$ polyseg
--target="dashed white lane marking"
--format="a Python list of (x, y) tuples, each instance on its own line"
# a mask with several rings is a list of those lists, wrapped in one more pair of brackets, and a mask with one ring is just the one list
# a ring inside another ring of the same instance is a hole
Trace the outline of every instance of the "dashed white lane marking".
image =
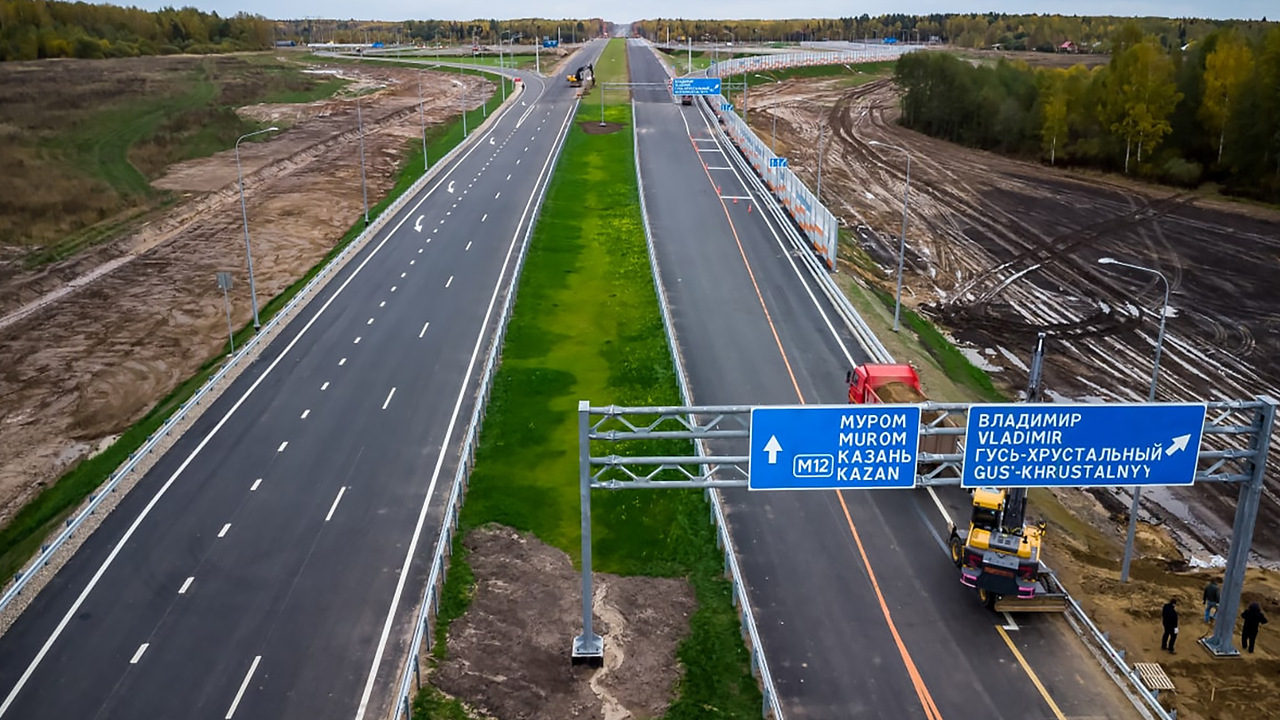
[[(439, 232), (439, 228), (435, 228), (437, 229), (433, 230), (433, 233), (437, 233)], [(430, 242), (430, 238), (428, 238), (428, 242)]]
[(288, 441), (283, 441), (280, 445), (277, 450), (278, 453), (283, 452), (286, 448), (288, 444)]
[(231, 523), (226, 523), (221, 529), (217, 535), (218, 538), (221, 538), (225, 536), (231, 527)]
[(149, 643), (142, 643), (131, 659), (129, 664), (137, 664), (144, 653), (149, 646)]
[(250, 489), (251, 492), (256, 491), (261, 484), (263, 479), (261, 478), (257, 478), (252, 485)]
[(520, 159), (517, 159), (516, 164), (517, 165), (521, 164), (520, 163)]
[(487, 213), (482, 216), (481, 222), (485, 222), (485, 221), (487, 218)]
[(451, 216), (451, 211), (446, 211), (446, 215), (449, 216)]
[(419, 248), (418, 251), (419, 255), (420, 254), (423, 252), (423, 248)]
[(445, 220), (442, 218), (438, 224), (444, 224)]
[(300, 419), (306, 419), (309, 415), (310, 410), (306, 408), (301, 415)]
[(472, 242), (470, 241), (468, 241), (467, 245), (465, 246), (464, 251), (468, 251), (472, 244)]
[(500, 190), (495, 196), (495, 199), (497, 199), (499, 198), (501, 193), (500, 194)]
[(339, 503), (343, 496), (347, 488), (343, 485), (340, 489), (328, 513), (325, 518), (325, 522), (329, 522), (333, 516)]
[(451, 284), (454, 277), (454, 276), (451, 275), (446, 283), (446, 288), (450, 287)]
[(366, 324), (369, 325), (373, 324), (374, 320), (374, 318), (372, 317), (370, 318), (369, 318)]
[(398, 286), (392, 286), (390, 290), (390, 291), (394, 293), (396, 291), (397, 287)]
[(252, 678), (261, 659), (260, 655), (254, 658), (248, 671), (226, 715), (224, 720), (232, 720), (234, 714)]
[(417, 260), (411, 260), (410, 263), (410, 265), (414, 265), (416, 261)]
[(387, 409), (391, 400), (395, 393), (396, 389), (395, 387), (392, 387), (387, 397), (382, 405), (382, 410)]
[(405, 277), (407, 273), (403, 272), (402, 272), (400, 276), (402, 278), (404, 278)]
[(510, 180), (512, 176), (513, 175), (509, 174), (508, 175), (506, 178), (506, 180)]
[(425, 333), (426, 332), (430, 324), (428, 320), (424, 325), (418, 336), (420, 338), (424, 337)]
[(184, 581), (179, 590), (177, 594), (185, 594), (194, 580), (194, 576), (190, 576)]
[[(380, 309), (382, 307), (385, 307), (386, 301), (381, 301), (379, 305)], [(421, 252), (421, 250), (418, 251)]]
[(354, 339), (353, 344), (359, 344), (361, 338), (362, 337), (358, 336)]
[(322, 384), (321, 388), (321, 391), (327, 390), (327, 388), (330, 384), (328, 380)]
[(524, 150), (526, 152), (527, 152), (529, 148), (527, 145)]

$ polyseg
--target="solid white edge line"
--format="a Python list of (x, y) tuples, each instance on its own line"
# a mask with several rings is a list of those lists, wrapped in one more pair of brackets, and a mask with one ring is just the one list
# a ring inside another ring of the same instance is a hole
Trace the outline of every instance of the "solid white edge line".
[(458, 418), (462, 404), (466, 397), (470, 377), (481, 349), (494, 308), (503, 285), (503, 281), (523, 225), (529, 216), (530, 209), (541, 185), (550, 181), (547, 172), (566, 134), (577, 106), (576, 102), (571, 105), (555, 141), (532, 190), (514, 234), (478, 334), (455, 404), (419, 516), (416, 526), (407, 550), (405, 560), (398, 574), (398, 580), (356, 715), (354, 720), (363, 720), (372, 694), (378, 671), (391, 631), (395, 616), (423, 528), (430, 504)]
[(326, 523), (331, 520), (347, 488), (346, 486), (342, 486), (339, 491), (324, 520)]
[(249, 685), (259, 663), (261, 659), (261, 655), (257, 655), (253, 660), (241, 684), (225, 717), (224, 720), (231, 720), (245, 692)]
[(185, 594), (194, 580), (194, 576), (189, 576), (183, 583), (180, 588), (178, 592), (179, 595)]
[(389, 404), (395, 393), (396, 389), (395, 387), (392, 387), (382, 406), (381, 410), (386, 410)]
[[(492, 127), (472, 145), (465, 154), (453, 161), (453, 165), (408, 211), (401, 219), (365, 257), (312, 316), (264, 371), (238, 399), (170, 476), (130, 525), (68, 610), (0, 705), (0, 716), (2, 718), (48, 652), (131, 537), (177, 479), (251, 394), (283, 359), (310, 328), (409, 218), (480, 145), (480, 140), (493, 132)], [(288, 445), (285, 441), (278, 452)], [(503, 117), (511, 109), (503, 110)], [(493, 125), (501, 121), (501, 116)]]
[(231, 523), (228, 522), (223, 526), (217, 535), (218, 538), (221, 538), (225, 536), (231, 527)]
[(428, 320), (424, 325), (418, 336), (420, 338), (424, 337), (425, 333), (426, 332), (430, 324)]
[(137, 650), (130, 660), (129, 664), (137, 664), (142, 656), (149, 646), (149, 643), (142, 643)]

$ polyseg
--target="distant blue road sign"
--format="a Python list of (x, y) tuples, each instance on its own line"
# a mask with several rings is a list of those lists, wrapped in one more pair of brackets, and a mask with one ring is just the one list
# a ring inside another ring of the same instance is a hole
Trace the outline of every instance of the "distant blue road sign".
[(732, 103), (726, 103), (721, 103), (720, 108), (722, 112), (728, 112), (733, 110), (733, 106)]
[(545, 48), (553, 48), (558, 47), (559, 41), (557, 40), (549, 39), (543, 41), (542, 46)]
[(769, 167), (774, 168), (784, 168), (788, 167), (788, 159), (784, 157), (775, 157), (769, 159)]
[(749, 488), (755, 490), (911, 488), (915, 481), (921, 410), (914, 405), (841, 405), (837, 406), (760, 407), (751, 411)]
[(721, 82), (719, 78), (672, 78), (672, 93), (680, 96), (687, 95), (717, 95), (721, 93)]
[(968, 413), (962, 487), (1059, 487), (1187, 485), (1193, 484), (1206, 411), (1204, 404), (1116, 404), (1096, 405), (1026, 404), (1018, 405), (973, 405)]

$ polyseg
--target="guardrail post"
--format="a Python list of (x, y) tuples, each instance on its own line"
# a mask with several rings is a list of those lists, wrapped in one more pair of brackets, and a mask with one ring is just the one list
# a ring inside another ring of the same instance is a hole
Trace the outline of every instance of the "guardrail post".
[(590, 494), (590, 407), (588, 401), (580, 401), (579, 408), (581, 539), (582, 591), (583, 632), (573, 640), (571, 663), (576, 664), (586, 664), (598, 667), (603, 666), (603, 639), (593, 631), (592, 582)]

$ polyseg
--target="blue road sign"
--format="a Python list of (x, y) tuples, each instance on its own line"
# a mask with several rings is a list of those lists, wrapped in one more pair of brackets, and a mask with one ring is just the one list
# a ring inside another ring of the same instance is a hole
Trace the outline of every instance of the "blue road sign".
[(915, 481), (921, 410), (915, 405), (858, 405), (812, 406), (758, 407), (751, 411), (749, 489), (757, 490), (912, 488)]
[(1017, 405), (972, 405), (968, 414), (962, 487), (1060, 487), (1186, 485), (1193, 484), (1206, 411), (1205, 404), (1025, 404)]
[(769, 167), (774, 168), (784, 168), (788, 167), (788, 159), (784, 157), (775, 157), (769, 159)]
[(726, 103), (721, 103), (720, 108), (722, 112), (728, 112), (733, 110), (733, 106), (732, 103)]
[(702, 78), (685, 77), (672, 79), (672, 90), (674, 95), (719, 95), (721, 91), (721, 82), (719, 78)]

